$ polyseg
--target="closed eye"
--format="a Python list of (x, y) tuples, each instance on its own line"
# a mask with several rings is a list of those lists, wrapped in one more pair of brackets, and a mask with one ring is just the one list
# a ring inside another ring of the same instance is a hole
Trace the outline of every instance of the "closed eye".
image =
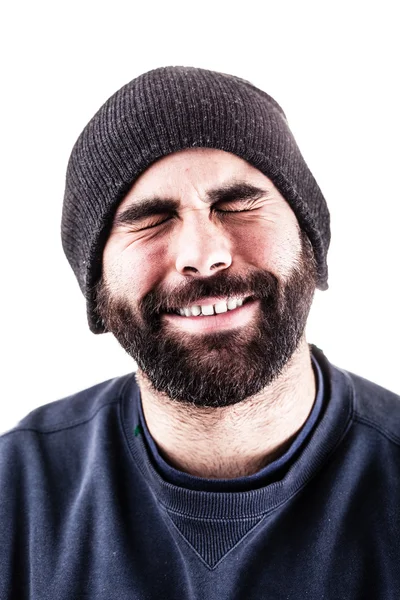
[[(220, 209), (214, 209), (215, 211), (221, 215), (224, 215), (232, 213), (236, 213), (249, 212), (253, 210), (257, 210), (255, 209), (259, 207), (252, 207), (254, 208), (241, 209), (237, 210), (233, 209), (226, 210)], [(150, 224), (143, 227), (138, 228), (136, 231), (142, 231), (157, 227), (165, 223), (170, 220), (172, 216), (162, 219)]]
[(150, 224), (143, 227), (138, 227), (140, 228), (135, 229), (135, 231), (142, 231), (157, 227), (163, 224), (172, 218), (173, 217), (168, 217)]
[(245, 208), (233, 209), (235, 208), (222, 209), (220, 208), (216, 209), (215, 208), (216, 212), (224, 214), (229, 213), (236, 213), (249, 212), (257, 209), (260, 206), (255, 206), (254, 204), (249, 206), (247, 202), (247, 207)]
[(218, 209), (217, 212), (222, 213), (234, 213), (249, 212), (255, 209), (250, 209), (250, 208), (248, 209), (232, 210), (224, 210)]

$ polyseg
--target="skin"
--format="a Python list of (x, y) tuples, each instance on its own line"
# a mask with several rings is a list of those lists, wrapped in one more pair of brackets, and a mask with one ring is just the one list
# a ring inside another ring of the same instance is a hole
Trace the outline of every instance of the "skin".
[[(103, 256), (103, 277), (113, 297), (125, 300), (133, 310), (137, 310), (139, 300), (156, 288), (161, 288), (171, 295), (189, 280), (211, 278), (220, 271), (245, 276), (249, 269), (269, 270), (282, 284), (287, 280), (298, 263), (301, 247), (298, 222), (290, 206), (268, 178), (245, 161), (229, 153), (213, 149), (188, 149), (161, 159), (144, 172), (118, 207)], [(175, 468), (200, 477), (229, 479), (253, 474), (278, 457), (286, 450), (307, 419), (314, 403), (316, 390), (309, 348), (304, 333), (297, 348), (278, 377), (258, 393), (231, 406), (217, 407), (192, 406), (182, 397), (178, 403), (155, 390), (145, 372), (138, 368), (137, 377), (147, 426), (163, 457)], [(220, 218), (205, 200), (210, 189), (240, 180), (265, 190), (265, 194), (250, 203), (250, 210)], [(118, 216), (141, 199), (155, 196), (172, 198), (180, 202), (177, 215), (156, 227), (143, 230), (146, 226), (162, 221), (164, 216), (148, 217), (139, 224), (118, 223)], [(163, 326), (173, 335), (180, 335), (189, 352), (191, 342), (199, 333), (185, 330), (184, 320), (175, 320), (163, 315)], [(256, 320), (260, 310), (256, 304), (251, 320)], [(243, 326), (251, 332), (251, 322)]]

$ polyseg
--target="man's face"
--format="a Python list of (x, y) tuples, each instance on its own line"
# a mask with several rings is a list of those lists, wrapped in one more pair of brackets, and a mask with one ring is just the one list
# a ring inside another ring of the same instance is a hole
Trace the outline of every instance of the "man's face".
[[(227, 152), (211, 149), (189, 149), (168, 156), (158, 161), (142, 174), (118, 208), (103, 256), (103, 278), (98, 287), (98, 309), (106, 326), (134, 359), (155, 390), (171, 399), (197, 406), (221, 407), (235, 404), (260, 392), (280, 374), (302, 339), (315, 288), (316, 272), (312, 249), (305, 235), (301, 233), (294, 213), (270, 180), (247, 162)], [(243, 299), (243, 305), (235, 308), (235, 302), (225, 302), (235, 298)], [(175, 312), (188, 307), (196, 308), (182, 316)], [(213, 310), (209, 306), (216, 305), (217, 315), (202, 315)]]

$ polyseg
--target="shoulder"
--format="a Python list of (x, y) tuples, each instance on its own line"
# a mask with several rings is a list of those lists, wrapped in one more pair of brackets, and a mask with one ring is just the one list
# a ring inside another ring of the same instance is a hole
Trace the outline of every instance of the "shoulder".
[(386, 437), (400, 446), (400, 396), (393, 392), (363, 377), (348, 371), (334, 367), (335, 370), (340, 371), (348, 379), (353, 395), (354, 421), (367, 426), (381, 432)]
[(325, 384), (330, 388), (329, 394), (333, 402), (337, 402), (342, 406), (344, 401), (350, 408), (353, 423), (357, 423), (383, 435), (389, 440), (400, 446), (400, 396), (393, 392), (359, 375), (332, 364), (321, 349), (312, 343), (311, 349), (324, 375)]
[(348, 372), (348, 375), (352, 381), (355, 397), (355, 419), (359, 422), (377, 429), (400, 445), (400, 396), (358, 375)]
[(1, 441), (19, 432), (26, 431), (31, 431), (39, 433), (47, 433), (59, 431), (91, 421), (97, 414), (107, 407), (117, 404), (126, 386), (136, 377), (131, 373), (95, 385), (64, 398), (39, 407), (31, 412), (25, 417), (13, 428), (0, 436)]
[[(118, 439), (119, 433), (120, 402), (128, 385), (134, 383), (134, 375), (130, 374), (101, 383), (62, 399), (42, 406), (31, 412), (12, 429), (0, 436), (0, 489), (7, 489), (7, 498), (26, 498), (32, 489), (41, 490), (41, 495), (54, 484), (58, 488), (70, 481), (71, 489), (85, 478), (86, 469), (93, 468), (94, 463), (105, 459), (102, 453), (108, 444)], [(0, 521), (2, 511), (0, 501)]]

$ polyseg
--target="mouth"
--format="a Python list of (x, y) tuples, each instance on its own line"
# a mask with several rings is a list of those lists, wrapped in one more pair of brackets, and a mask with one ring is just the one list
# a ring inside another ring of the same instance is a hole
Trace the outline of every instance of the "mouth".
[(205, 298), (197, 301), (197, 303), (166, 311), (165, 314), (174, 314), (182, 317), (189, 318), (207, 317), (237, 310), (248, 303), (254, 300), (254, 297), (250, 296), (245, 297), (241, 296), (234, 296), (229, 298)]
[[(225, 307), (217, 305), (221, 303), (212, 304), (194, 305), (200, 308), (201, 312), (195, 315), (191, 312), (187, 314), (183, 308), (183, 313), (174, 311), (164, 313), (164, 319), (183, 331), (191, 333), (206, 333), (238, 328), (248, 325), (255, 317), (260, 301), (252, 297), (243, 298), (243, 303), (236, 303), (235, 309), (232, 302), (229, 309), (228, 304), (225, 300)], [(215, 307), (220, 311), (222, 312), (214, 312)], [(193, 305), (186, 308), (193, 309)], [(193, 312), (198, 312), (198, 308)]]

